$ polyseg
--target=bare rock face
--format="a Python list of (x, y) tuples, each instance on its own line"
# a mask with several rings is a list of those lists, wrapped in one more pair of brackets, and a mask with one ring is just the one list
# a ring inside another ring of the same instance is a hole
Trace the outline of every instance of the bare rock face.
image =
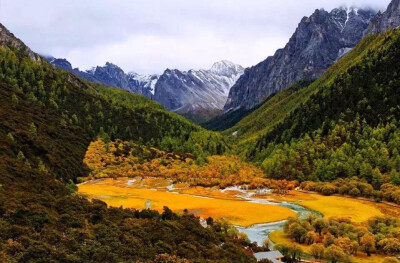
[(365, 31), (376, 14), (374, 10), (366, 10), (354, 8), (339, 8), (328, 12), (322, 9), (316, 11), (309, 17), (304, 17), (299, 24), (294, 34), (284, 48), (277, 51), (274, 56), (269, 57), (264, 61), (253, 67), (246, 69), (245, 72), (231, 89), (229, 95), (227, 102), (224, 107), (224, 112), (239, 109), (239, 108), (250, 109), (256, 106), (269, 96), (286, 88), (298, 80), (311, 80), (320, 77), (325, 71), (329, 67), (337, 60), (355, 47), (362, 38)]
[(214, 64), (210, 70), (191, 70), (184, 72), (174, 69), (175, 70), (168, 69), (161, 75), (155, 87), (155, 100), (161, 103), (168, 109), (188, 117), (196, 121), (201, 122), (206, 121), (216, 116), (221, 113), (227, 99), (228, 95), (230, 89), (237, 80), (244, 72), (244, 68), (229, 61), (221, 61)]
[(400, 0), (393, 0), (389, 5), (387, 9), (383, 14), (379, 12), (376, 18), (372, 21), (371, 26), (367, 29), (366, 34), (379, 34), (384, 32), (390, 29), (392, 29), (396, 28), (400, 26)]
[(140, 75), (136, 73), (132, 72), (126, 74), (122, 69), (115, 65), (111, 63), (107, 62), (104, 67), (97, 67), (86, 72), (97, 78), (96, 79), (100, 82), (106, 85), (116, 87), (151, 98), (154, 96), (154, 87), (155, 83), (158, 79), (159, 75)]
[(0, 23), (0, 46), (5, 47), (13, 47), (13, 48), (21, 50), (27, 54), (30, 58), (39, 62), (41, 61), (41, 60), (40, 56), (35, 53), (28, 47), (19, 39), (12, 34), (9, 30)]

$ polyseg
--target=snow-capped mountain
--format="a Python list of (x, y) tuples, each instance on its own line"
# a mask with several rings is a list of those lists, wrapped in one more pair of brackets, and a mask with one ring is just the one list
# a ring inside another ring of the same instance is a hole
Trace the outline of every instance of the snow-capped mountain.
[(316, 79), (322, 75), (327, 68), (357, 45), (362, 38), (364, 33), (377, 13), (377, 11), (368, 9), (348, 8), (338, 8), (328, 12), (322, 9), (316, 11), (309, 17), (304, 17), (299, 24), (295, 32), (285, 47), (276, 51), (275, 55), (270, 57), (253, 67), (246, 69), (244, 74), (231, 89), (226, 105), (224, 107), (224, 112), (235, 110), (241, 108), (246, 109), (250, 109), (261, 103), (269, 96), (286, 88), (298, 80), (309, 80)]
[(119, 88), (143, 95), (150, 98), (154, 97), (154, 91), (155, 85), (160, 75), (140, 75), (136, 73), (132, 72), (127, 74), (119, 67), (113, 64), (108, 62), (102, 67), (100, 66), (94, 67), (90, 70), (82, 71), (77, 68), (73, 68), (70, 62), (65, 59), (58, 59), (51, 57), (46, 57), (47, 60), (52, 64), (62, 69), (68, 70), (72, 73), (89, 81), (100, 83), (105, 85)]
[(119, 67), (111, 63), (107, 63), (102, 67), (97, 66), (95, 70), (87, 71), (87, 72), (92, 74), (98, 81), (106, 85), (120, 88), (136, 93), (141, 94), (147, 97), (152, 98), (154, 94), (154, 86), (159, 76), (155, 74), (153, 75), (140, 75), (136, 73), (132, 72), (127, 74)]
[[(128, 74), (128, 78), (129, 86), (132, 87), (140, 87), (150, 93), (152, 98), (154, 96), (155, 86), (159, 78), (159, 75), (155, 74), (151, 75), (141, 75), (134, 72), (129, 72)], [(132, 90), (130, 91), (137, 93), (141, 93), (137, 90)]]
[(229, 91), (232, 86), (244, 72), (244, 68), (229, 61), (224, 60), (216, 63), (208, 70), (195, 70), (183, 71), (167, 69), (160, 77), (155, 87), (155, 99), (169, 109), (199, 122), (205, 121), (220, 114), (227, 99)]
[(226, 60), (215, 63), (209, 70), (195, 70), (183, 71), (167, 69), (161, 76), (157, 75), (141, 75), (134, 72), (125, 73), (120, 67), (108, 62), (103, 66), (92, 67), (90, 70), (82, 71), (77, 68), (73, 68), (70, 62), (65, 59), (59, 59), (52, 57), (45, 57), (48, 61), (59, 68), (67, 70), (76, 75), (90, 81), (127, 90), (131, 92), (137, 93), (156, 100), (162, 104), (168, 109), (200, 122), (208, 120), (221, 113), (227, 99), (230, 89), (244, 72), (244, 68)]

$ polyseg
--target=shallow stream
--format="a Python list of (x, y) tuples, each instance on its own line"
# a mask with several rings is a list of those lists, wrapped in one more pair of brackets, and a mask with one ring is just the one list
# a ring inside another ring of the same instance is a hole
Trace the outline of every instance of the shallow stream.
[[(264, 240), (268, 238), (270, 233), (282, 229), (284, 224), (287, 221), (285, 220), (281, 221), (262, 224), (257, 224), (249, 227), (245, 227), (235, 226), (239, 231), (244, 233), (248, 235), (249, 240), (252, 242), (257, 242), (260, 246)], [(300, 218), (305, 218), (309, 215), (314, 215), (318, 217), (322, 217), (322, 214), (318, 212), (310, 210), (302, 206), (295, 204), (287, 202), (275, 202), (264, 199), (253, 198), (251, 193), (244, 196), (240, 195), (238, 196), (250, 202), (272, 205), (277, 205), (288, 208), (297, 213)]]

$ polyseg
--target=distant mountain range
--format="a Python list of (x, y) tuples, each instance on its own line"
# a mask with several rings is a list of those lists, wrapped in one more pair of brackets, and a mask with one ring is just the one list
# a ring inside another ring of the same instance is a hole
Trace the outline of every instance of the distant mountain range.
[(197, 122), (204, 122), (220, 114), (227, 99), (228, 95), (230, 89), (244, 71), (243, 67), (228, 61), (223, 61), (215, 63), (209, 70), (195, 70), (183, 71), (167, 69), (162, 75), (140, 75), (134, 72), (126, 73), (119, 67), (113, 64), (108, 62), (103, 66), (98, 66), (86, 71), (82, 71), (77, 68), (73, 68), (70, 62), (65, 59), (60, 59), (52, 57), (45, 57), (48, 61), (59, 68), (67, 70), (76, 75), (90, 81), (110, 86), (116, 87), (152, 98), (164, 105), (167, 109), (174, 111), (191, 119)]
[(229, 61), (216, 62), (211, 69), (182, 71), (175, 69), (166, 69), (162, 75), (147, 75), (143, 76), (135, 73), (126, 73), (116, 65), (109, 63), (102, 67), (99, 66), (87, 71), (72, 68), (71, 64), (65, 59), (47, 58), (51, 63), (90, 81), (120, 88), (149, 97), (159, 102), (169, 109), (200, 123), (207, 121), (221, 114), (241, 109), (241, 112), (247, 112), (260, 104), (272, 95), (286, 88), (300, 80), (309, 81), (319, 78), (329, 67), (355, 47), (366, 34), (381, 33), (390, 28), (394, 28), (400, 25), (400, 0), (393, 0), (386, 11), (382, 13), (372, 9), (350, 8), (337, 8), (329, 12), (322, 9), (316, 10), (312, 15), (301, 20), (295, 32), (285, 47), (276, 51), (274, 55), (254, 66), (246, 69)]
[(368, 28), (371, 22), (376, 15), (378, 11), (368, 9), (348, 8), (338, 8), (328, 12), (322, 9), (316, 11), (309, 17), (304, 17), (299, 24), (295, 32), (285, 47), (276, 51), (275, 55), (270, 57), (253, 67), (246, 69), (245, 72), (231, 89), (229, 95), (226, 105), (224, 107), (224, 112), (235, 110), (241, 108), (250, 109), (262, 103), (267, 97), (284, 89), (298, 80), (309, 80), (316, 79), (322, 75), (327, 68), (357, 45), (364, 35), (364, 31)]
[(169, 109), (198, 122), (202, 122), (210, 119), (220, 114), (227, 99), (230, 89), (243, 73), (245, 68), (228, 61), (216, 62), (209, 70), (191, 70), (184, 72), (177, 70), (173, 70), (167, 69), (160, 77), (156, 85), (154, 98)]
[(132, 72), (127, 74), (119, 67), (113, 64), (108, 62), (102, 67), (100, 66), (94, 67), (90, 70), (82, 71), (77, 68), (73, 68), (70, 62), (65, 59), (60, 59), (52, 57), (45, 57), (48, 61), (59, 68), (67, 70), (76, 75), (90, 81), (127, 90), (135, 93), (143, 95), (147, 97), (152, 98), (154, 94), (154, 88), (157, 81), (159, 77), (158, 75), (140, 75), (136, 73)]

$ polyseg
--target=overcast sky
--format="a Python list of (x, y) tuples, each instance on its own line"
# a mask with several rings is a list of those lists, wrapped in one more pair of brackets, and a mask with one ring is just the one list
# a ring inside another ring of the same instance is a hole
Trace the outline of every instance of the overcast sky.
[(103, 65), (107, 61), (115, 63), (127, 71), (134, 71), (141, 74), (161, 73), (167, 68), (176, 68), (182, 70), (208, 68), (216, 61), (227, 59), (247, 67), (258, 63), (285, 45), (302, 17), (310, 15), (315, 9), (322, 8), (329, 10), (341, 6), (373, 7), (384, 11), (391, 0), (177, 0), (25, 0), (0, 0), (0, 21), (36, 52), (62, 58), (66, 58), (76, 67), (86, 69), (96, 65)]

